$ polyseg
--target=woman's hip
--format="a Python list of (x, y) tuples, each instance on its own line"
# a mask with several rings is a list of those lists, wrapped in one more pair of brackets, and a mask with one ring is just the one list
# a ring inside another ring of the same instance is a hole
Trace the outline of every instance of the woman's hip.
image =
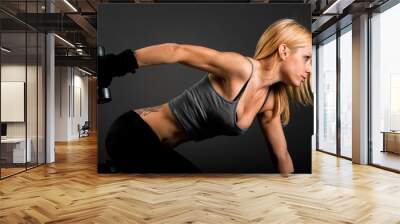
[(194, 164), (181, 155), (172, 148), (160, 142), (160, 141), (157, 135), (147, 123), (142, 119), (140, 115), (133, 111), (129, 111), (116, 118), (110, 127), (106, 137), (106, 149), (112, 163), (117, 167), (128, 171), (141, 172), (166, 172), (183, 171), (194, 172), (198, 171)]

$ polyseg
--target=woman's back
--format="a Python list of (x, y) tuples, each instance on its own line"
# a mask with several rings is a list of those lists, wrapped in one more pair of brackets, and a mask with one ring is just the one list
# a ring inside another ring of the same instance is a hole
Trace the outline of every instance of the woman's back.
[[(247, 81), (244, 83), (237, 80), (220, 80), (211, 73), (201, 79), (181, 94), (163, 105), (156, 107), (139, 109), (135, 110), (152, 128), (156, 132), (159, 137), (161, 142), (168, 145), (175, 146), (186, 141), (191, 140), (197, 141), (219, 135), (239, 135), (244, 133), (252, 123), (257, 113), (266, 108), (265, 104), (270, 89), (257, 92), (256, 83), (256, 77), (253, 77), (256, 72), (258, 67), (254, 66), (254, 62), (249, 59), (248, 60), (252, 66), (251, 74), (247, 74)], [(226, 99), (224, 96), (233, 95), (232, 92), (237, 93), (233, 100)]]

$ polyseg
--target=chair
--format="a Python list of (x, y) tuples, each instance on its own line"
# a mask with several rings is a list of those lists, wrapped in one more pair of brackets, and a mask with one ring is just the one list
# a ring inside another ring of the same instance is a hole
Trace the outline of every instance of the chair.
[(89, 121), (85, 121), (85, 122), (81, 127), (78, 123), (78, 128), (79, 138), (83, 137), (87, 137), (89, 134), (90, 124), (89, 126)]

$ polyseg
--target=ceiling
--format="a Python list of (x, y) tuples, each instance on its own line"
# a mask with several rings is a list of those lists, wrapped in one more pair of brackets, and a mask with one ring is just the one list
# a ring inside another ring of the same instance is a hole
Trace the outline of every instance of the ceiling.
[[(38, 43), (34, 41), (31, 43), (32, 36), (26, 40), (24, 36), (26, 28), (30, 32), (55, 32), (60, 38), (55, 38), (56, 50), (56, 56), (70, 56), (68, 57), (59, 57), (64, 63), (68, 64), (68, 59), (72, 63), (77, 63), (77, 61), (89, 60), (94, 64), (96, 53), (96, 44), (97, 14), (96, 10), (99, 4), (106, 3), (127, 3), (138, 4), (142, 3), (201, 2), (227, 2), (229, 1), (211, 0), (123, 0), (47, 0), (52, 9), (46, 7), (46, 0), (40, 0), (28, 1), (24, 0), (0, 0), (0, 25), (2, 32), (1, 40), (2, 46), (13, 49), (15, 54), (24, 53), (25, 40), (29, 42), (27, 52), (34, 52)], [(311, 5), (312, 13), (312, 27), (313, 37), (318, 36), (334, 24), (343, 17), (349, 14), (353, 15), (378, 6), (387, 1), (387, 0), (252, 0), (248, 1), (240, 0), (232, 0), (228, 2), (245, 2), (270, 4), (279, 3), (307, 3)], [(323, 14), (329, 7), (330, 9), (329, 14)], [(66, 40), (72, 44), (67, 43), (61, 39)], [(341, 4), (334, 4), (337, 1)]]

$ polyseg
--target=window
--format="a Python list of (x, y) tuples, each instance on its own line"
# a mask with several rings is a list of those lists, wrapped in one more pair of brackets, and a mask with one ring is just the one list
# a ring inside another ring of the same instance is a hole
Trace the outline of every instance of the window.
[(332, 153), (336, 153), (336, 83), (336, 35), (335, 34), (319, 45), (318, 52), (318, 115), (318, 149), (321, 150)]
[(379, 14), (374, 14), (371, 20), (371, 83), (370, 113), (371, 125), (372, 159), (372, 164), (378, 165), (397, 170), (400, 170), (400, 132), (395, 132), (400, 130), (400, 64), (398, 60), (398, 52), (400, 52), (400, 46), (398, 40), (400, 35), (400, 31), (396, 28), (400, 19), (400, 4), (397, 5)]
[(352, 158), (352, 34), (351, 25), (341, 31), (340, 42), (340, 145), (340, 154), (345, 157)]

